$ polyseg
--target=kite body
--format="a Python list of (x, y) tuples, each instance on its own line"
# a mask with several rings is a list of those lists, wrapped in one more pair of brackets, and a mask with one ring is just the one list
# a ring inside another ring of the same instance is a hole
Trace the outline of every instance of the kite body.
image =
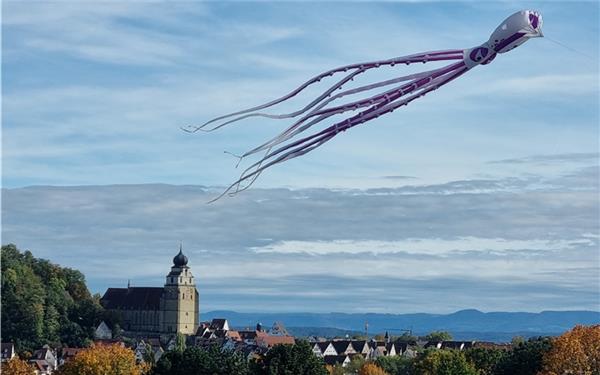
[[(542, 17), (537, 11), (523, 10), (510, 16), (493, 32), (488, 41), (479, 46), (463, 50), (446, 50), (427, 52), (385, 60), (349, 65), (330, 70), (314, 77), (287, 95), (262, 105), (215, 118), (199, 126), (183, 129), (189, 132), (204, 131), (212, 131), (237, 121), (252, 117), (279, 119), (296, 118), (295, 122), (281, 133), (267, 142), (239, 156), (240, 160), (245, 157), (261, 152), (265, 153), (261, 159), (246, 169), (242, 174), (221, 196), (227, 193), (234, 194), (249, 187), (264, 170), (274, 165), (305, 154), (324, 144), (339, 133), (393, 111), (433, 91), (457, 78), (476, 66), (489, 64), (496, 56), (514, 49), (531, 38), (542, 37)], [(341, 91), (346, 84), (364, 72), (384, 66), (392, 66), (404, 64), (436, 62), (434, 61), (454, 61), (447, 66)], [(279, 114), (265, 113), (261, 111), (292, 98), (309, 86), (326, 78), (343, 73), (346, 74), (326, 91), (304, 107), (291, 113)], [(363, 99), (346, 102), (341, 101), (344, 97), (385, 87), (389, 89)], [(308, 135), (310, 130), (320, 125), (332, 116), (349, 112), (352, 114), (345, 119), (331, 124)]]

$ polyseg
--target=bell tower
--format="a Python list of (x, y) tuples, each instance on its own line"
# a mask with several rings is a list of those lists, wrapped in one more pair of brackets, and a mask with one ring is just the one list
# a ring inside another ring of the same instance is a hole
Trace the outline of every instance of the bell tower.
[(173, 334), (180, 333), (188, 335), (195, 334), (198, 325), (199, 317), (199, 296), (195, 286), (195, 281), (190, 269), (187, 265), (189, 259), (182, 253), (182, 246), (180, 245), (179, 253), (173, 258), (173, 265), (170, 272), (167, 276), (161, 301), (162, 320), (160, 325), (162, 333), (169, 334)]

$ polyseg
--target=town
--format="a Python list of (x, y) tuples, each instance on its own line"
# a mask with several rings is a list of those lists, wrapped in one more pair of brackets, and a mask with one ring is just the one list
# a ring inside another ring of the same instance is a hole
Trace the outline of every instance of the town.
[[(266, 327), (258, 321), (254, 327), (239, 327), (225, 317), (200, 322), (199, 298), (191, 268), (181, 246), (174, 258), (163, 287), (141, 287), (109, 288), (99, 300), (99, 305), (89, 322), (97, 322), (87, 328), (91, 335), (76, 337), (71, 330), (59, 335), (59, 340), (48, 340), (48, 333), (44, 334), (37, 340), (24, 336), (22, 331), (12, 331), (12, 327), (20, 323), (12, 320), (12, 316), (24, 316), (13, 301), (12, 288), (26, 282), (13, 272), (17, 269), (28, 275), (28, 268), (47, 274), (43, 269), (50, 269), (57, 274), (65, 272), (72, 277), (79, 274), (33, 257), (29, 252), (21, 253), (14, 245), (2, 246), (3, 310), (1, 355), (3, 374), (69, 375), (82, 373), (99, 374), (117, 373), (138, 374), (261, 374), (266, 373), (339, 374), (435, 374), (448, 366), (459, 368), (454, 374), (535, 374), (539, 366), (554, 355), (560, 355), (562, 346), (579, 339), (600, 340), (600, 326), (579, 326), (557, 339), (542, 337), (527, 340), (517, 339), (510, 343), (453, 340), (448, 332), (435, 332), (419, 337), (407, 332), (395, 337), (386, 332), (345, 337), (293, 337), (282, 322), (273, 322)], [(66, 284), (61, 293), (75, 299), (79, 298), (72, 290), (86, 288), (81, 279), (73, 285)], [(107, 372), (95, 372), (99, 363), (108, 368)], [(71, 314), (70, 318), (82, 322), (88, 318)], [(598, 355), (591, 350), (585, 354), (590, 361)], [(531, 365), (531, 353), (537, 353), (537, 364)], [(42, 323), (50, 326), (56, 323), (45, 317)], [(82, 323), (73, 325), (83, 332), (86, 328)], [(222, 363), (210, 371), (214, 363)], [(44, 275), (35, 275), (42, 282)], [(36, 348), (34, 342), (45, 344)], [(43, 332), (49, 328), (41, 326)]]

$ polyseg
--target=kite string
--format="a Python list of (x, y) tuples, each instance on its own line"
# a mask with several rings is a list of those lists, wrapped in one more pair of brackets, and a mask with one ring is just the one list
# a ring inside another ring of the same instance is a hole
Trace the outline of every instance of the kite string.
[(556, 44), (571, 51), (572, 52), (579, 54), (593, 61), (595, 61), (595, 59), (591, 56), (587, 54), (569, 46), (545, 35), (543, 39), (547, 39), (547, 40)]

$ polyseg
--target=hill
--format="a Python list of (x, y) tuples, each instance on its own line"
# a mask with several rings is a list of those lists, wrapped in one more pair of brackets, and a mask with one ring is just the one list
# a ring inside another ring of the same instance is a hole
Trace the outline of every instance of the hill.
[[(408, 314), (381, 314), (373, 313), (357, 314), (335, 313), (320, 314), (316, 313), (240, 313), (232, 311), (211, 311), (201, 315), (201, 320), (209, 320), (216, 317), (225, 317), (235, 326), (253, 327), (258, 321), (267, 325), (275, 321), (281, 321), (299, 336), (303, 334), (328, 336), (328, 332), (333, 332), (335, 336), (351, 335), (364, 332), (365, 321), (369, 323), (369, 332), (374, 334), (388, 331), (392, 334), (400, 335), (402, 330), (411, 329), (415, 335), (423, 335), (436, 330), (450, 331), (456, 339), (473, 339), (491, 341), (508, 341), (515, 336), (530, 337), (544, 335), (558, 335), (578, 324), (588, 325), (600, 323), (600, 313), (591, 311), (544, 311), (539, 313), (519, 312), (486, 312), (470, 309), (448, 314), (428, 314), (424, 313)], [(336, 329), (341, 331), (330, 331)]]

